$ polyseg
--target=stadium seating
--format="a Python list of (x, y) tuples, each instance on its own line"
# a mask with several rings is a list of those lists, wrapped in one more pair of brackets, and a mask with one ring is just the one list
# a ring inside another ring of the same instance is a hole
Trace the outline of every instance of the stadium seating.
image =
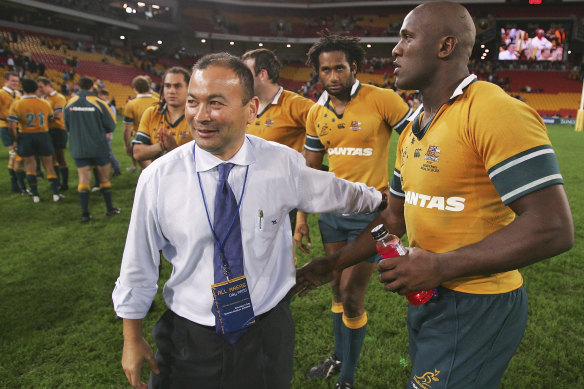
[[(128, 97), (134, 97), (134, 92), (130, 85), (133, 78), (145, 73), (136, 66), (125, 64), (119, 59), (111, 56), (98, 53), (70, 50), (66, 50), (59, 48), (48, 48), (42, 43), (55, 38), (27, 32), (21, 33), (18, 42), (11, 42), (7, 45), (13, 52), (23, 54), (28, 56), (37, 63), (43, 62), (46, 66), (46, 76), (53, 80), (56, 89), (60, 91), (60, 86), (63, 82), (62, 72), (69, 71), (72, 67), (67, 63), (67, 59), (76, 58), (79, 66), (73, 68), (75, 73), (75, 81), (82, 75), (103, 80), (119, 108), (124, 105)], [(158, 77), (150, 75), (154, 82), (161, 81)], [(9, 32), (2, 29), (3, 36)], [(68, 80), (71, 88), (72, 83)]]
[[(78, 66), (74, 68), (76, 76), (85, 75), (103, 80), (120, 107), (124, 105), (128, 97), (133, 95), (133, 91), (129, 84), (136, 75), (145, 73), (138, 68), (138, 63), (128, 64), (117, 58), (95, 52), (77, 51), (64, 49), (63, 43), (71, 45), (66, 39), (38, 33), (18, 31), (19, 38), (16, 43), (12, 41), (10, 34), (14, 32), (9, 29), (0, 29), (0, 35), (13, 52), (25, 54), (38, 63), (42, 61), (47, 67), (46, 73), (56, 84), (57, 90), (63, 81), (62, 73), (71, 69), (66, 59), (77, 58)], [(284, 19), (291, 26), (290, 35), (297, 37), (309, 36), (314, 37), (323, 26), (320, 21), (329, 28), (347, 15), (339, 10), (335, 14), (325, 10), (316, 10), (307, 17), (305, 11), (278, 9), (235, 7), (219, 12), (212, 6), (197, 9), (191, 8), (185, 10), (183, 14), (195, 30), (211, 32), (231, 32), (241, 35), (273, 36), (273, 22), (276, 17)], [(502, 70), (497, 73), (497, 79), (509, 79), (509, 92), (515, 95), (519, 95), (542, 115), (558, 114), (575, 117), (579, 101), (581, 85), (579, 81), (569, 79), (567, 71)], [(358, 35), (370, 34), (374, 36), (384, 36), (388, 25), (398, 24), (407, 11), (400, 8), (392, 8), (390, 13), (387, 9), (376, 13), (370, 9), (352, 15), (350, 33)], [(311, 77), (312, 69), (300, 63), (285, 66), (281, 73), (281, 83), (286, 89), (299, 90)], [(383, 84), (385, 73), (389, 74), (390, 83), (393, 78), (391, 69), (387, 66), (379, 69), (366, 63), (364, 71), (357, 75), (361, 83)], [(157, 72), (175, 64), (172, 59), (166, 59), (155, 65)], [(216, 24), (216, 14), (220, 14), (224, 24)], [(525, 93), (525, 86), (531, 87), (532, 93)], [(507, 7), (506, 11), (513, 15), (513, 7)], [(485, 6), (480, 12), (488, 12), (489, 8)], [(156, 83), (160, 80), (156, 77), (152, 77)]]
[[(528, 71), (507, 70), (498, 72), (498, 79), (510, 79), (509, 89), (514, 95), (516, 91), (521, 95), (525, 102), (537, 110), (540, 115), (547, 116), (551, 116), (557, 114), (564, 117), (569, 116), (576, 117), (582, 85), (580, 81), (574, 80), (568, 78), (569, 71)], [(532, 92), (530, 93), (525, 92), (526, 85), (530, 87)]]
[[(390, 12), (386, 9), (378, 12), (372, 11), (357, 14), (350, 17), (348, 12), (338, 10), (332, 13), (328, 10), (311, 10), (308, 16), (305, 10), (254, 8), (242, 8), (221, 10), (211, 5), (207, 8), (187, 8), (181, 14), (196, 31), (213, 33), (214, 32), (254, 36), (273, 36), (275, 32), (272, 25), (277, 20), (283, 20), (290, 27), (281, 32), (281, 36), (296, 37), (316, 37), (318, 32), (326, 27), (333, 31), (340, 31), (350, 34), (360, 36), (368, 35), (373, 36), (386, 36), (388, 25), (401, 23), (407, 12), (405, 9), (394, 9)], [(351, 23), (343, 23), (344, 19), (350, 19)], [(218, 22), (217, 15), (220, 15), (221, 22)]]

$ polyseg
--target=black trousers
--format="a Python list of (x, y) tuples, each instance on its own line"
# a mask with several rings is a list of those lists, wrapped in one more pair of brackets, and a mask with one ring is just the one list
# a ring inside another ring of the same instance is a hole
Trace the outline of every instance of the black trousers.
[(249, 388), (282, 389), (289, 388), (292, 375), (294, 340), (294, 322), (287, 303), (283, 300), (269, 312), (257, 319), (234, 347), (217, 335), (214, 328), (199, 325), (179, 316), (168, 309), (154, 327), (153, 334), (158, 349), (156, 356), (160, 371), (159, 375), (151, 374), (148, 388), (171, 389), (185, 388), (208, 389), (245, 389)]

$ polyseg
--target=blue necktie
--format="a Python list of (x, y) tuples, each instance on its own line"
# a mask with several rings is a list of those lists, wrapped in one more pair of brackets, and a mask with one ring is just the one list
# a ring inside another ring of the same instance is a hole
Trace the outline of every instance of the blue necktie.
[[(241, 226), (236, 198), (227, 180), (230, 172), (234, 165), (231, 163), (218, 164), (219, 177), (215, 199), (214, 210), (214, 229), (216, 237), (214, 253), (214, 279), (215, 283), (221, 282), (238, 277), (244, 274), (243, 261), (243, 253), (241, 231)], [(216, 331), (227, 341), (231, 344), (235, 344), (240, 337), (245, 333), (245, 329), (230, 333), (222, 334), (218, 321), (216, 308), (214, 303), (213, 312), (216, 317)], [(219, 243), (223, 243), (222, 249)], [(228, 267), (224, 265), (227, 263)]]

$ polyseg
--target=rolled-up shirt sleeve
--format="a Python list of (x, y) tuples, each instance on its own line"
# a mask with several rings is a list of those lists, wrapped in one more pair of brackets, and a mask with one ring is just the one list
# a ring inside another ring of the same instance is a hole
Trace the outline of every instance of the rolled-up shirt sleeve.
[(157, 292), (158, 268), (160, 261), (160, 251), (168, 244), (161, 231), (156, 215), (156, 200), (157, 186), (152, 176), (143, 171), (137, 186), (127, 238), (122, 260), (120, 275), (116, 282), (112, 297), (115, 311), (118, 316), (129, 319), (141, 319), (146, 315)]

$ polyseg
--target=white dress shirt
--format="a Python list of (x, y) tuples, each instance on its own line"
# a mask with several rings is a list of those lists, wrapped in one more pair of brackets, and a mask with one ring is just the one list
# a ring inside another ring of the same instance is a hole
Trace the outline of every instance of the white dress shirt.
[[(173, 266), (172, 274), (164, 286), (163, 295), (167, 306), (178, 315), (201, 325), (214, 326), (215, 318), (211, 310), (213, 299), (211, 289), (214, 278), (213, 256), (214, 242), (207, 214), (213, 224), (214, 202), (218, 176), (217, 165), (226, 162), (199, 148), (193, 140), (156, 160), (141, 173), (137, 186), (120, 274), (112, 295), (116, 313), (122, 318), (139, 319), (145, 316), (157, 291), (159, 249)], [(267, 312), (279, 303), (295, 283), (295, 270), (292, 246), (292, 235), (288, 213), (295, 208), (312, 213), (324, 212), (361, 213), (376, 211), (381, 201), (381, 194), (371, 187), (336, 178), (334, 174), (307, 167), (301, 154), (285, 146), (247, 135), (242, 147), (228, 162), (235, 164), (229, 176), (228, 181), (238, 202), (241, 196), (247, 165), (249, 170), (240, 209), (245, 274), (247, 278), (255, 316)], [(205, 210), (197, 173), (199, 174), (207, 205)]]

